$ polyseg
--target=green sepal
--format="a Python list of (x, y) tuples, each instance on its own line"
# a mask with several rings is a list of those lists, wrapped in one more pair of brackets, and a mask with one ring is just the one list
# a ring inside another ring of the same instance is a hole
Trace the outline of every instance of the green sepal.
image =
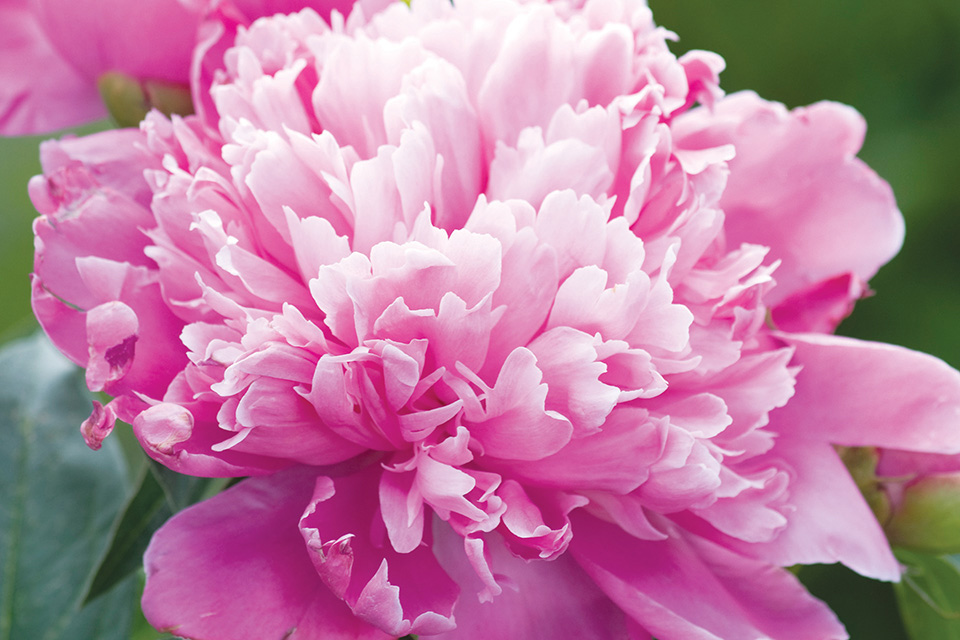
[(909, 636), (913, 640), (960, 640), (960, 559), (956, 556), (943, 556), (899, 549), (895, 552), (899, 561), (905, 565), (905, 571), (900, 582), (894, 585), (899, 609)]

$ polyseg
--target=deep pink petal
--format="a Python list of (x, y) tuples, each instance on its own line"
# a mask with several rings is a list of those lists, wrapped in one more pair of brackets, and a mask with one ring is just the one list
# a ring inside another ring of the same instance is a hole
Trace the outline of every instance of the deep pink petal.
[(878, 476), (893, 478), (909, 478), (922, 475), (929, 475), (960, 472), (960, 454), (947, 455), (932, 453), (921, 453), (889, 449), (885, 449), (879, 457), (876, 472)]
[(348, 476), (318, 479), (313, 496), (300, 519), (300, 528), (312, 562), (323, 581), (343, 599), (357, 617), (395, 636), (411, 633), (435, 634), (453, 628), (451, 616), (459, 589), (438, 564), (429, 546), (421, 546), (407, 553), (398, 553), (387, 543), (385, 530), (377, 512), (379, 467), (374, 466)]
[(211, 499), (177, 514), (156, 533), (145, 555), (147, 578), (142, 604), (146, 618), (156, 628), (190, 638), (209, 640), (258, 640), (287, 637), (295, 629), (297, 636), (350, 640), (385, 640), (391, 637), (360, 620), (324, 584), (315, 571), (296, 525), (305, 505), (309, 502), (312, 483), (317, 473), (304, 467), (260, 479), (250, 479)]
[(608, 596), (656, 637), (714, 640), (718, 638), (770, 638), (801, 640), (812, 638), (827, 640), (847, 638), (843, 628), (827, 607), (809, 595), (791, 574), (774, 566), (749, 560), (705, 541), (690, 542), (677, 535), (663, 541), (643, 541), (635, 539), (613, 525), (589, 516), (575, 514), (574, 523), (576, 533), (570, 550), (575, 559)]
[(876, 519), (839, 457), (829, 444), (793, 437), (777, 438), (777, 445), (766, 458), (787, 468), (792, 476), (786, 500), (788, 505), (787, 524), (771, 541), (746, 543), (710, 533), (701, 529), (696, 523), (684, 520), (687, 527), (701, 532), (744, 554), (778, 566), (841, 562), (861, 574), (881, 580), (899, 580), (900, 568)]
[(94, 450), (99, 450), (102, 445), (102, 441), (113, 431), (117, 417), (113, 408), (110, 404), (103, 405), (94, 399), (93, 408), (90, 417), (82, 423), (80, 429), (87, 446)]
[[(216, 428), (215, 416), (210, 415), (209, 407), (192, 407), (193, 411), (183, 406), (168, 401), (140, 409), (131, 419), (134, 433), (147, 455), (176, 472), (203, 477), (236, 477), (265, 475), (290, 466), (291, 461), (279, 458), (247, 454), (231, 450), (217, 451), (213, 448), (220, 444), (228, 434)], [(199, 414), (201, 428), (197, 428), (198, 420), (194, 414)], [(206, 416), (201, 412), (205, 408), (209, 409)]]
[(190, 55), (196, 35), (198, 16), (176, 0), (144, 0), (135, 4), (122, 0), (99, 0), (95, 3), (66, 0), (34, 0), (33, 7), (45, 33), (63, 58), (80, 71), (92, 83), (105, 71), (120, 71), (136, 78), (161, 80), (186, 84), (188, 80)]
[(0, 69), (0, 135), (22, 135), (43, 133), (81, 124), (104, 117), (106, 112), (94, 82), (83, 74), (60, 53), (43, 30), (37, 15), (31, 9), (29, 0), (11, 0), (0, 6)]
[(843, 319), (848, 316), (853, 309), (854, 302), (866, 294), (864, 283), (855, 274), (849, 273), (823, 281), (809, 288), (793, 293), (772, 310), (771, 317), (774, 324), (779, 330), (791, 332), (803, 332), (832, 333)]
[(457, 628), (443, 635), (444, 640), (475, 640), (479, 638), (522, 638), (526, 640), (553, 640), (567, 637), (588, 640), (625, 640), (629, 637), (624, 614), (599, 590), (568, 554), (549, 562), (523, 560), (510, 553), (497, 535), (485, 536), (483, 544), (493, 571), (506, 584), (502, 592), (490, 601), (483, 601), (477, 596), (485, 587), (465, 557), (463, 539), (438, 522), (434, 534), (435, 552), (443, 567), (462, 587), (463, 591), (455, 611)]

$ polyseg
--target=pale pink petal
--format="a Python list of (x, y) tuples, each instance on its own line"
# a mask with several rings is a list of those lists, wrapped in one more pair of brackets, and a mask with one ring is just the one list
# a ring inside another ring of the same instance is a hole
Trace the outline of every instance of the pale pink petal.
[(465, 423), (483, 447), (486, 454), (498, 458), (513, 460), (535, 460), (559, 451), (572, 437), (573, 428), (569, 420), (557, 413), (546, 409), (545, 405), (548, 388), (542, 381), (542, 374), (536, 365), (536, 358), (532, 352), (524, 348), (519, 348), (508, 356), (486, 400), (486, 408), (472, 416), (470, 410), (466, 414)]
[(637, 488), (649, 476), (649, 465), (658, 457), (661, 444), (660, 435), (643, 410), (632, 408), (616, 409), (609, 417), (600, 432), (587, 437), (572, 440), (558, 452), (537, 460), (514, 462), (490, 461), (489, 468), (501, 470), (532, 485), (570, 489), (608, 491), (623, 495)]
[(792, 294), (826, 280), (852, 272), (865, 282), (899, 250), (903, 236), (903, 221), (888, 186), (856, 157), (866, 128), (862, 119), (853, 109), (832, 103), (821, 103), (789, 113), (781, 104), (766, 102), (751, 93), (739, 93), (718, 102), (709, 116), (702, 108), (678, 119), (677, 126), (680, 147), (699, 148), (732, 142), (736, 147), (736, 158), (730, 161), (730, 175), (720, 203), (726, 215), (725, 232), (733, 247), (742, 242), (760, 243), (771, 248), (770, 258), (783, 260), (776, 274), (778, 285), (767, 300), (772, 306)]
[(565, 327), (558, 327), (542, 334), (532, 341), (528, 347), (537, 359), (537, 366), (543, 374), (543, 379), (548, 388), (546, 407), (562, 415), (570, 420), (578, 436), (598, 430), (617, 403), (621, 392), (619, 388), (603, 383), (600, 379), (608, 368), (598, 356), (598, 340), (587, 334)]
[(378, 146), (388, 143), (383, 111), (386, 101), (399, 93), (402, 79), (428, 57), (421, 45), (412, 39), (401, 43), (378, 40), (363, 39), (354, 41), (346, 41), (326, 59), (313, 95), (313, 104), (318, 120), (325, 130), (331, 131), (341, 145), (351, 145), (363, 159), (374, 157)]
[(797, 437), (823, 440), (835, 444), (853, 446), (877, 446), (916, 451), (960, 453), (960, 373), (935, 357), (895, 346), (861, 341), (850, 338), (812, 334), (778, 334), (778, 338), (796, 350), (792, 363), (801, 367), (793, 400), (770, 415), (777, 431)]
[[(412, 70), (405, 80), (400, 93), (385, 104), (383, 117), (387, 128), (388, 139), (398, 143), (402, 132), (417, 123), (426, 126), (437, 154), (443, 157), (440, 193), (440, 202), (435, 203), (435, 222), (437, 226), (449, 230), (462, 227), (481, 190), (484, 169), (477, 116), (466, 94), (465, 83), (458, 69), (444, 61), (433, 59)], [(422, 202), (411, 204), (422, 208)], [(398, 181), (402, 183), (403, 179), (398, 174)]]
[(574, 97), (575, 79), (570, 72), (574, 58), (573, 37), (568, 27), (549, 19), (550, 13), (547, 7), (542, 7), (510, 22), (497, 56), (487, 73), (477, 99), (481, 121), (488, 134), (487, 145), (489, 154), (498, 140), (509, 146), (517, 146), (521, 130), (525, 127), (548, 122), (556, 109)]

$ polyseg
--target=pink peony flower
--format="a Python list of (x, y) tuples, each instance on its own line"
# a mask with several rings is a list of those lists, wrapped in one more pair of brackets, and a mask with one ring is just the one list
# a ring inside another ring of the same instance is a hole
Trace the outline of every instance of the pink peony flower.
[(45, 144), (44, 174), (29, 185), (37, 210), (33, 308), (53, 342), (86, 370), (89, 388), (115, 396), (84, 423), (83, 435), (96, 447), (119, 415), (154, 459), (183, 474), (253, 477), (171, 519), (148, 549), (144, 612), (155, 627), (202, 639), (442, 637), (447, 638), (844, 638), (842, 624), (782, 566), (840, 562), (869, 577), (895, 581), (900, 572), (880, 526), (833, 447), (874, 446), (919, 453), (960, 454), (960, 374), (935, 358), (900, 348), (828, 335), (901, 242), (903, 224), (888, 186), (856, 158), (865, 127), (853, 109), (826, 102), (792, 112), (747, 93), (724, 98), (716, 85), (721, 58), (701, 51), (674, 58), (641, 1), (416, 0), (329, 24), (311, 10), (262, 20), (239, 30), (210, 86), (211, 105), (202, 116), (168, 119), (153, 112), (139, 128)]
[[(97, 120), (108, 115), (100, 94), (118, 92), (119, 109), (147, 109), (150, 105), (178, 109), (181, 105), (178, 86), (186, 89), (191, 73), (191, 57), (195, 57), (193, 74), (211, 73), (217, 66), (204, 55), (229, 35), (230, 41), (240, 25), (246, 26), (259, 17), (311, 7), (328, 19), (332, 11), (348, 12), (355, 0), (94, 0), (0, 0), (0, 131), (0, 135), (22, 135), (48, 132)], [(369, 9), (384, 6), (387, 0), (360, 0)], [(128, 106), (130, 90), (146, 104)]]

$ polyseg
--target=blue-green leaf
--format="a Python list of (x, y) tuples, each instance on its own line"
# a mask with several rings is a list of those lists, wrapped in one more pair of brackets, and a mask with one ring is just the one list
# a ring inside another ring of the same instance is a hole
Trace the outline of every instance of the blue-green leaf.
[(135, 490), (120, 513), (111, 531), (109, 547), (101, 560), (85, 597), (85, 602), (92, 601), (121, 581), (127, 578), (142, 566), (142, 557), (154, 532), (176, 512), (221, 489), (229, 481), (225, 479), (197, 478), (178, 474), (150, 460), (141, 470)]
[(0, 351), (0, 640), (126, 640), (129, 635), (136, 586), (129, 580), (84, 609), (80, 607), (91, 571), (108, 541), (109, 528), (128, 491), (123, 457), (114, 442), (105, 442), (99, 453), (88, 450), (77, 428), (90, 411), (91, 405), (79, 371), (59, 355), (43, 335), (10, 344)]

